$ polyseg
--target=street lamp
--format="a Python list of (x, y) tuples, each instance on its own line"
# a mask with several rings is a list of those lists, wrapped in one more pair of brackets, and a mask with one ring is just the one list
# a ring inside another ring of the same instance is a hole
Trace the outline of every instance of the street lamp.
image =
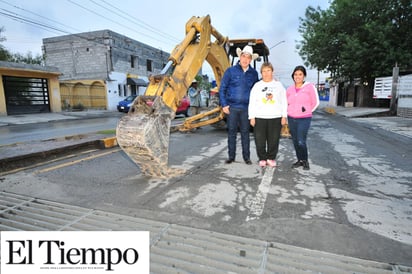
[(285, 40), (281, 40), (283, 41), (280, 41), (268, 49), (270, 50), (279, 45), (280, 44), (285, 42)]

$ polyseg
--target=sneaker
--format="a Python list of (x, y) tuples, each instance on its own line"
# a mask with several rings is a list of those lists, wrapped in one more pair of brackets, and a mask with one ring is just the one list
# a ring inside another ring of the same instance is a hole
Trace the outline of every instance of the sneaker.
[(310, 169), (309, 164), (310, 163), (306, 160), (302, 161), (303, 163), (303, 169), (305, 170), (309, 170)]
[(250, 160), (245, 160), (245, 163), (248, 165), (252, 165), (252, 161), (249, 159)]
[(270, 167), (276, 167), (276, 161), (274, 160), (269, 160), (268, 158), (267, 163)]
[(303, 162), (300, 160), (296, 162), (292, 165), (292, 168), (297, 168), (301, 166), (303, 166)]
[(230, 163), (234, 162), (234, 159), (228, 159), (224, 162), (227, 164), (232, 164)]
[(266, 161), (265, 160), (261, 160), (260, 162), (259, 160), (259, 166), (261, 167), (265, 167), (266, 165)]

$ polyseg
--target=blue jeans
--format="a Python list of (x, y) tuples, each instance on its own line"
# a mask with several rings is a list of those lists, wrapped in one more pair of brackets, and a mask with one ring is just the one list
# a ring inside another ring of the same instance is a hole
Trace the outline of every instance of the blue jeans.
[(243, 160), (250, 160), (250, 125), (248, 117), (248, 109), (237, 109), (230, 107), (230, 113), (227, 117), (228, 142), (228, 155), (230, 160), (235, 160), (236, 156), (237, 133), (239, 129), (241, 136), (242, 152)]
[(306, 140), (307, 140), (307, 136), (310, 126), (312, 118), (311, 117), (305, 118), (296, 118), (288, 117), (288, 123), (291, 135), (297, 158), (300, 161), (304, 160), (307, 161), (308, 159), (308, 152)]

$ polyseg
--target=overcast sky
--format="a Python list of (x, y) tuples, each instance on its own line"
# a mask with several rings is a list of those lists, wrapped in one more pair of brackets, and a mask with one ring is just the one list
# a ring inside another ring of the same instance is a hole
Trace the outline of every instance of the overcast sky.
[[(186, 22), (193, 16), (201, 16), (210, 15), (212, 24), (222, 35), (227, 36), (231, 39), (248, 38), (262, 38), (269, 47), (275, 46), (271, 51), (269, 58), (275, 69), (275, 77), (285, 85), (292, 84), (290, 76), (294, 67), (303, 63), (296, 50), (296, 41), (302, 39), (298, 32), (299, 17), (303, 17), (307, 6), (320, 7), (327, 10), (330, 0), (301, 0), (297, 1), (279, 0), (236, 0), (211, 0), (205, 1), (181, 0), (177, 1), (163, 0), (152, 1), (126, 0), (113, 1), (109, 0), (0, 0), (0, 25), (5, 31), (1, 34), (8, 40), (2, 44), (12, 52), (25, 54), (30, 51), (35, 55), (41, 53), (42, 39), (69, 34), (106, 29), (114, 31), (154, 47), (170, 52), (184, 38)], [(309, 70), (307, 80), (317, 84), (317, 70)], [(213, 78), (213, 72), (207, 66), (203, 72)], [(327, 74), (320, 73), (320, 81), (323, 82)]]

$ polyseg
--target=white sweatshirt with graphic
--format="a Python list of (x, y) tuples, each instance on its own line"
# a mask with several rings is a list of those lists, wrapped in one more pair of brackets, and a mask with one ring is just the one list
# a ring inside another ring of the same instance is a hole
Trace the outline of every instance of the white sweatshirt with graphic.
[(286, 91), (284, 87), (281, 82), (274, 80), (267, 82), (260, 80), (253, 87), (250, 94), (249, 104), (248, 111), (249, 119), (256, 118), (269, 119), (274, 118), (287, 117), (287, 104)]

